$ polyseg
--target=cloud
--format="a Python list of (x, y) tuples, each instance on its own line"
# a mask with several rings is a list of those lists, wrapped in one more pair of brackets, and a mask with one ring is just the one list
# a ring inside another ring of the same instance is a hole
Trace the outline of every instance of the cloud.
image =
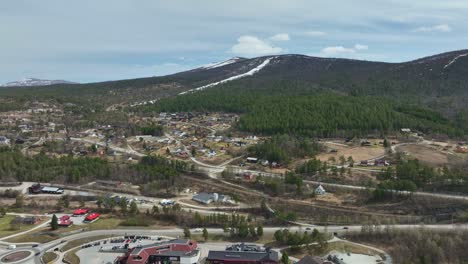
[(451, 32), (452, 30), (452, 28), (447, 24), (438, 24), (440, 25), (428, 26), (423, 26), (415, 29), (414, 32), (423, 32), (427, 33), (438, 32), (444, 33)]
[(327, 33), (322, 31), (307, 31), (306, 33), (305, 31), (303, 35), (311, 37), (319, 37), (327, 35)]
[(279, 33), (281, 34), (277, 34), (269, 38), (272, 41), (289, 41), (290, 39), (289, 34), (285, 33)]
[(369, 47), (366, 45), (356, 44), (354, 47), (355, 50), (368, 50)]
[(359, 44), (355, 44), (353, 47), (349, 48), (342, 46), (334, 46), (326, 47), (322, 49), (319, 55), (322, 56), (329, 57), (333, 56), (334, 57), (356, 57), (360, 51), (368, 50), (370, 48), (366, 45)]
[(235, 54), (242, 55), (250, 56), (254, 56), (272, 54), (277, 54), (283, 52), (283, 49), (280, 47), (276, 47), (264, 40), (262, 40), (254, 36), (244, 35), (238, 38), (238, 43), (233, 46), (230, 51)]
[(351, 54), (356, 52), (356, 50), (352, 48), (346, 48), (342, 46), (330, 46), (332, 47), (327, 47), (322, 49), (320, 53), (327, 56), (334, 55), (347, 54)]

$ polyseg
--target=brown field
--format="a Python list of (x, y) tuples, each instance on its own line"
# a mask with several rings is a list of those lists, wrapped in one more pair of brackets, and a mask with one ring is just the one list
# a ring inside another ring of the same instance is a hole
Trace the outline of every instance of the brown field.
[(379, 157), (385, 154), (385, 149), (381, 146), (359, 147), (350, 147), (346, 146), (329, 144), (325, 143), (325, 145), (331, 149), (335, 149), (339, 152), (335, 153), (322, 153), (316, 156), (318, 160), (324, 161), (328, 161), (329, 157), (334, 157), (338, 162), (339, 156), (343, 156), (347, 159), (350, 155), (354, 160), (355, 162), (372, 159)]
[(428, 146), (418, 145), (403, 145), (405, 146), (398, 147), (397, 150), (403, 152), (407, 152), (413, 157), (430, 166), (437, 167), (441, 167), (449, 162), (448, 155), (434, 148)]

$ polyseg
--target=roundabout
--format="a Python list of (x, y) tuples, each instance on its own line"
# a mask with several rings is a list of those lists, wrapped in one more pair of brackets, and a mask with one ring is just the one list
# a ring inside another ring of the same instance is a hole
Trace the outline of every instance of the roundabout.
[(31, 259), (34, 255), (35, 252), (33, 250), (29, 250), (22, 249), (11, 252), (10, 252), (0, 257), (0, 263), (24, 263), (24, 261)]

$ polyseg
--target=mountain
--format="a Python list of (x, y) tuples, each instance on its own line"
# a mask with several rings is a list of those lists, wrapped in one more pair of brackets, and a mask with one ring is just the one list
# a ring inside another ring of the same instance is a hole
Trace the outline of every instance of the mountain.
[(426, 104), (433, 104), (446, 110), (463, 108), (468, 102), (468, 50), (461, 50), (441, 54), (403, 63), (390, 63), (345, 59), (312, 57), (303, 55), (287, 55), (267, 56), (248, 59), (244, 58), (237, 58), (187, 71), (160, 77), (152, 77), (84, 84), (58, 84), (32, 88), (27, 86), (17, 87), (13, 90), (6, 88), (0, 89), (0, 96), (16, 96), (39, 95), (80, 99), (84, 98), (101, 103), (138, 103), (176, 95), (194, 91), (198, 91), (232, 83), (242, 85), (244, 89), (267, 89), (280, 82), (287, 87), (292, 83), (296, 84), (295, 92), (310, 93), (316, 89), (325, 90), (344, 95), (385, 96), (397, 98), (414, 98)]
[(0, 85), (0, 86), (5, 87), (20, 87), (41, 86), (45, 86), (59, 84), (73, 84), (74, 82), (67, 81), (63, 80), (48, 80), (33, 78), (24, 78), (24, 79), (17, 81), (10, 82)]

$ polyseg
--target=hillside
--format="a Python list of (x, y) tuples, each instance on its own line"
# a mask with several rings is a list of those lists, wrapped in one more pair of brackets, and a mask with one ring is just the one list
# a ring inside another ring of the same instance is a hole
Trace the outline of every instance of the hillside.
[[(0, 96), (25, 96), (84, 97), (111, 103), (122, 102), (130, 103), (144, 100), (170, 96), (232, 78), (237, 82), (248, 82), (252, 88), (267, 86), (272, 82), (280, 81), (297, 82), (347, 95), (367, 95), (407, 97), (412, 96), (427, 102), (441, 102), (459, 108), (466, 103), (468, 88), (468, 50), (462, 50), (437, 55), (403, 63), (387, 63), (342, 59), (320, 58), (301, 55), (286, 55), (252, 58), (254, 59), (237, 58), (209, 67), (202, 67), (188, 71), (160, 77), (153, 77), (83, 84), (59, 84), (37, 87), (10, 87), (0, 88)], [(237, 79), (233, 77), (245, 74), (266, 62), (270, 61), (258, 71), (251, 75), (247, 75)]]
[[(26, 98), (55, 98), (62, 102), (71, 101), (101, 107), (112, 105), (141, 105), (128, 110), (149, 114), (158, 111), (221, 111), (243, 113), (238, 128), (258, 133), (298, 133), (306, 135), (324, 136), (375, 133), (382, 133), (406, 127), (410, 127), (429, 133), (461, 135), (466, 133), (468, 116), (468, 50), (460, 50), (402, 63), (389, 63), (292, 55), (267, 56), (249, 59), (237, 58), (187, 71), (161, 77), (153, 77), (85, 84), (63, 84), (35, 87), (10, 87), (0, 88), (0, 96)], [(145, 105), (160, 100), (154, 105)]]

